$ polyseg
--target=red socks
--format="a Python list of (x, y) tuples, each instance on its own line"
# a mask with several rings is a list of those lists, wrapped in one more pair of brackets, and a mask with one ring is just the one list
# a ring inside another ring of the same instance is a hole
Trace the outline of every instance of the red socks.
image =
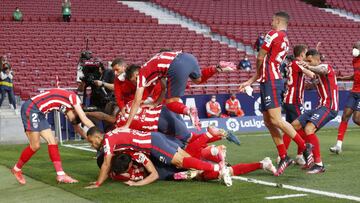
[(216, 162), (214, 163), (219, 163), (221, 160), (221, 158), (219, 154), (219, 149), (218, 151), (217, 147), (213, 146), (209, 146), (207, 147), (203, 149), (202, 148), (201, 154), (201, 158), (206, 160)]
[(283, 137), (283, 142), (285, 146), (286, 149), (288, 149), (291, 141), (290, 135), (289, 137), (287, 134), (284, 134)]
[(233, 175), (235, 175), (235, 176), (244, 174), (260, 169), (262, 169), (262, 167), (261, 163), (257, 162), (258, 163), (241, 164), (239, 164), (232, 166), (233, 171)]
[(201, 71), (202, 76), (201, 77), (201, 83), (206, 83), (208, 79), (214, 75), (217, 71), (215, 67), (208, 67), (206, 68), (202, 68)]
[(202, 161), (193, 157), (185, 157), (184, 159), (183, 157), (183, 162), (182, 167), (188, 169), (192, 168), (194, 169), (208, 171), (219, 171), (219, 168), (212, 164), (208, 162), (204, 161)]
[(167, 104), (166, 103), (167, 108), (172, 111), (178, 114), (183, 114), (187, 115), (189, 110), (189, 108), (187, 106), (180, 102), (172, 102)]
[(208, 140), (208, 143), (210, 143), (223, 139), (219, 136), (214, 136)]
[(205, 133), (201, 134), (196, 140), (192, 140), (192, 142), (189, 142), (185, 149), (185, 151), (191, 155), (193, 157), (200, 158), (201, 154), (201, 148), (202, 150), (205, 144), (206, 146), (206, 144), (209, 139)]
[(51, 160), (53, 163), (55, 169), (57, 173), (57, 175), (63, 175), (65, 174), (63, 170), (62, 165), (58, 148), (58, 145), (56, 144), (49, 144), (48, 146), (48, 150), (49, 156)]
[(321, 162), (320, 147), (318, 137), (317, 138), (316, 134), (311, 134), (307, 136), (310, 142), (313, 146), (313, 150), (314, 160), (315, 163), (319, 163)]
[(15, 166), (16, 167), (18, 168), (16, 169), (21, 169), (25, 163), (29, 161), (32, 156), (37, 152), (35, 151), (34, 151), (29, 147), (31, 146), (27, 146), (22, 152), (20, 157), (18, 161)]
[(277, 148), (279, 156), (281, 159), (285, 158), (287, 154), (287, 152), (284, 144), (279, 144), (281, 145), (277, 145)]
[(348, 126), (348, 122), (342, 121), (341, 122), (338, 129), (338, 136), (337, 140), (342, 141), (343, 141), (344, 137), (346, 131)]
[(305, 142), (299, 134), (296, 134), (294, 138), (293, 137), (294, 142), (298, 145), (298, 154), (301, 154), (306, 148)]

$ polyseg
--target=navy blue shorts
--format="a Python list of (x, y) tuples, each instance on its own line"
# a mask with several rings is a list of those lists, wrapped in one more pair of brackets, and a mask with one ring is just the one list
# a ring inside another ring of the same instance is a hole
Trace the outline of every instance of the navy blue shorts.
[(276, 108), (281, 106), (284, 90), (284, 81), (281, 79), (277, 80), (267, 81), (264, 83), (260, 83), (260, 88), (261, 102), (260, 109), (262, 112), (266, 111), (270, 109)]
[(310, 111), (307, 111), (298, 118), (303, 128), (305, 128), (306, 124), (309, 122), (313, 123), (316, 127), (318, 131), (320, 129), (330, 121), (336, 117), (338, 113), (338, 111), (335, 111), (323, 106), (322, 106), (320, 107), (319, 107)]
[(44, 113), (41, 112), (38, 108), (31, 100), (28, 100), (22, 105), (21, 110), (21, 117), (25, 131), (39, 132), (44, 130), (46, 129), (50, 129), (50, 126), (46, 118)]
[(285, 112), (286, 117), (286, 121), (290, 123), (291, 123), (295, 120), (301, 115), (304, 113), (304, 106), (303, 108), (302, 104), (288, 104), (284, 103), (283, 107)]
[(360, 93), (350, 92), (349, 96), (348, 96), (346, 105), (345, 106), (346, 108), (350, 108), (354, 111), (360, 111)]
[(152, 157), (151, 156), (151, 161), (152, 161), (157, 171), (159, 176), (159, 180), (174, 180), (174, 174), (178, 172), (184, 171), (184, 169), (180, 169), (175, 167), (176, 166), (170, 165), (166, 165), (160, 162)]
[[(190, 138), (191, 134), (181, 116), (171, 111), (164, 105), (162, 108), (159, 119), (158, 124), (158, 131), (164, 134), (175, 137), (180, 140), (182, 144), (186, 144)], [(183, 148), (183, 146), (180, 147)]]
[(201, 73), (199, 65), (197, 60), (192, 54), (186, 53), (182, 53), (178, 55), (175, 58), (172, 62), (169, 67), (167, 75), (168, 80), (167, 81), (167, 89), (166, 98), (179, 97), (183, 96), (184, 94), (187, 83), (187, 82), (190, 76), (191, 79), (196, 79), (201, 77)]
[(171, 161), (180, 146), (179, 145), (176, 141), (176, 137), (166, 136), (166, 135), (159, 132), (152, 132), (151, 135), (152, 148), (151, 149), (151, 156), (156, 159), (160, 162), (166, 165), (171, 165)]

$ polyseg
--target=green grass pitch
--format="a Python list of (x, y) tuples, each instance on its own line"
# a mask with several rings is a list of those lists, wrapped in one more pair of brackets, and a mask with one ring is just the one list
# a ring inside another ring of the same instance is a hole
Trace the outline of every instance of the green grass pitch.
[[(149, 202), (183, 202), (187, 203), (196, 202), (227, 202), (296, 202), (349, 202), (349, 200), (339, 199), (308, 193), (268, 186), (234, 180), (233, 186), (228, 188), (216, 181), (206, 182), (190, 182), (160, 181), (144, 187), (130, 187), (118, 182), (108, 181), (98, 189), (88, 190), (83, 188), (91, 181), (95, 181), (99, 172), (94, 157), (94, 153), (80, 150), (61, 147), (60, 151), (65, 171), (80, 181), (80, 183), (71, 185), (57, 184), (55, 180), (55, 173), (48, 156), (46, 144), (41, 149), (25, 166), (23, 170), (26, 175), (34, 179), (59, 188), (94, 202), (127, 202), (132, 203)], [(306, 188), (355, 196), (360, 196), (360, 128), (350, 128), (345, 137), (343, 148), (344, 152), (340, 155), (332, 155), (327, 148), (336, 142), (337, 129), (324, 129), (318, 133), (320, 141), (323, 160), (327, 170), (324, 174), (308, 175), (297, 166), (290, 166), (281, 177), (275, 177), (261, 170), (245, 175), (245, 177), (271, 182), (291, 185)], [(216, 144), (225, 144), (228, 148), (227, 158), (230, 163), (249, 162), (259, 161), (268, 156), (274, 161), (277, 156), (275, 146), (267, 132), (251, 134), (237, 133), (242, 143), (240, 147), (228, 142), (220, 142)], [(0, 164), (9, 168), (13, 166), (25, 145), (0, 145)], [(265, 197), (300, 193), (308, 196), (276, 200), (266, 200)], [(8, 191), (0, 189), (0, 195), (3, 200), (12, 198)], [(288, 153), (293, 157), (296, 152), (293, 142)], [(14, 184), (17, 180), (9, 179), (10, 183), (0, 183), (3, 184)], [(0, 173), (1, 176), (8, 176), (7, 172)], [(22, 194), (11, 194), (20, 198)], [(24, 187), (17, 184), (13, 187)], [(70, 198), (68, 202), (72, 202)]]

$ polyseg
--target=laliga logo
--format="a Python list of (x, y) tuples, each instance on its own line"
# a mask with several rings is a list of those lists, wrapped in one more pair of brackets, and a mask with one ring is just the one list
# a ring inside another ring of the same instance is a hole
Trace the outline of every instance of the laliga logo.
[(227, 129), (233, 131), (238, 131), (240, 126), (239, 122), (235, 119), (231, 118), (227, 120), (226, 123)]

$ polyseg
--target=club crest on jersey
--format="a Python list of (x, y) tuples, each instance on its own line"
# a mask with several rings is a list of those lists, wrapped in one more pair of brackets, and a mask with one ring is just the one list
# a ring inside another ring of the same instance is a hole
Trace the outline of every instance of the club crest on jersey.
[(265, 99), (265, 106), (269, 106), (270, 105), (272, 101), (271, 96), (266, 96)]
[(65, 107), (67, 106), (61, 105), (59, 109), (59, 113), (60, 112), (65, 114), (67, 108)]
[(166, 160), (165, 157), (161, 156), (159, 157), (159, 161), (165, 164), (166, 164)]
[(32, 123), (33, 127), (33, 128), (37, 129), (39, 127), (39, 123), (38, 122), (34, 122)]

